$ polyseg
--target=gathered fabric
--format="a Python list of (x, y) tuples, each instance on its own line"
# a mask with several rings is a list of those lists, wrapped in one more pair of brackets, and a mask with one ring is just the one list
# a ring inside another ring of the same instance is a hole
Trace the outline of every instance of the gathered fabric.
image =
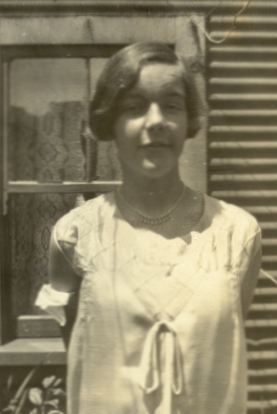
[(160, 357), (159, 352), (159, 336), (165, 329), (164, 336), (165, 357), (164, 360), (164, 376), (165, 380), (164, 387), (164, 413), (166, 414), (171, 412), (172, 400), (172, 393), (178, 395), (181, 393), (183, 385), (182, 364), (181, 352), (176, 332), (169, 322), (165, 321), (159, 321), (150, 330), (145, 341), (142, 353), (140, 366), (141, 374), (141, 380), (140, 384), (144, 391), (148, 394), (155, 392), (158, 388), (162, 386), (161, 375), (159, 364)]
[(194, 229), (182, 237), (169, 240), (149, 230), (133, 228), (122, 216), (116, 205), (113, 192), (89, 201), (72, 211), (58, 222), (53, 232), (51, 248), (55, 250), (54, 261), (51, 268), (53, 272), (74, 272), (82, 279), (77, 317), (73, 330), (68, 355), (68, 409), (70, 414), (246, 414), (247, 364), (245, 339), (240, 297), (241, 287), (246, 277), (255, 277), (259, 272), (259, 261), (256, 254), (261, 241), (260, 229), (255, 219), (241, 209), (204, 195), (204, 213)]

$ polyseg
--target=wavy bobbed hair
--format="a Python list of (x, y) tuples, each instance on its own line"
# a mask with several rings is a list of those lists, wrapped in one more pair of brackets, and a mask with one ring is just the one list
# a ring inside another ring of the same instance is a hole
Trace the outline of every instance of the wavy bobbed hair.
[(100, 77), (97, 84), (95, 93), (90, 105), (90, 127), (92, 131), (98, 139), (106, 141), (114, 139), (114, 124), (117, 118), (118, 113), (117, 108), (119, 99), (123, 97), (125, 92), (132, 88), (138, 79), (141, 69), (146, 65), (152, 63), (162, 63), (172, 65), (180, 65), (183, 69), (183, 78), (186, 95), (186, 105), (188, 117), (188, 125), (187, 138), (193, 138), (199, 130), (200, 124), (200, 117), (201, 107), (198, 93), (196, 87), (194, 78), (185, 59), (179, 56), (169, 47), (161, 43), (136, 43), (122, 49), (111, 57), (106, 64)]

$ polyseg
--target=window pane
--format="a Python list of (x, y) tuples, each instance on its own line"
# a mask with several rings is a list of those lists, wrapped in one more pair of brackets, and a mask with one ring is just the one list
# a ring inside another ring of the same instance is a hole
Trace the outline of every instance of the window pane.
[[(10, 102), (8, 152), (9, 159), (8, 166), (8, 180), (26, 180), (44, 182), (81, 181), (85, 180), (85, 163), (84, 148), (86, 144), (81, 138), (82, 126), (85, 116), (85, 108), (88, 91), (88, 77), (86, 60), (70, 58), (71, 59), (17, 59), (12, 62), (10, 73)], [(99, 180), (121, 180), (121, 172), (118, 160), (115, 155), (115, 147), (114, 142), (104, 142), (100, 141), (98, 145), (97, 170), (96, 174)], [(101, 58), (92, 58), (90, 62), (90, 93), (94, 94), (97, 80), (107, 59)]]
[[(77, 59), (22, 59), (12, 62), (10, 76), (10, 125), (8, 145), (9, 163), (9, 180), (27, 180), (45, 182), (83, 181), (85, 177), (85, 161), (81, 141), (82, 123), (85, 116), (86, 97), (89, 89), (93, 93), (98, 78), (106, 59), (91, 59), (90, 66), (91, 76), (89, 77), (85, 60)], [(33, 303), (42, 284), (48, 282), (48, 251), (51, 231), (53, 226), (61, 216), (83, 201), (83, 197), (77, 194), (9, 194), (9, 212), (12, 238), (11, 263), (12, 303), (13, 316), (42, 313)], [(99, 178), (108, 180), (120, 178), (120, 167), (116, 158), (114, 142), (99, 142), (98, 153), (98, 167), (97, 174)], [(88, 78), (92, 83), (88, 89)]]
[(83, 104), (86, 95), (87, 81), (86, 65), (83, 59), (20, 59), (12, 61), (10, 73), (10, 99), (8, 151), (9, 155), (9, 180), (33, 180), (43, 182), (80, 181), (84, 179), (84, 157), (81, 145), (81, 125), (84, 114)]

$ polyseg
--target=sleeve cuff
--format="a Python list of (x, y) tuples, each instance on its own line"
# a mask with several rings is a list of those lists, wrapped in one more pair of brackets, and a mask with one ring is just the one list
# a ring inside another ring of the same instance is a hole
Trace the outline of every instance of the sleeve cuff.
[(64, 326), (66, 322), (66, 318), (64, 308), (68, 304), (71, 294), (69, 293), (58, 291), (52, 288), (49, 283), (43, 286), (39, 292), (36, 300), (35, 305), (39, 307), (50, 315), (62, 326)]

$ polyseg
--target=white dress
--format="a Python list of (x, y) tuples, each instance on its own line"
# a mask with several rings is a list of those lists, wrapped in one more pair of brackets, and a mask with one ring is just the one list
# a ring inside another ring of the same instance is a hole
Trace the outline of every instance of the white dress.
[(246, 413), (247, 383), (247, 369), (246, 348), (240, 300), (240, 291), (244, 277), (256, 277), (259, 272), (258, 252), (261, 240), (260, 229), (255, 219), (242, 209), (204, 195), (204, 213), (192, 232), (183, 237), (169, 240), (146, 229), (135, 229), (124, 220), (115, 203), (114, 194), (110, 193), (89, 201), (64, 216), (54, 228), (51, 248), (53, 252), (52, 272), (74, 272), (82, 278), (78, 312), (72, 335), (68, 356), (68, 382), (67, 389), (69, 414), (242, 414)]

